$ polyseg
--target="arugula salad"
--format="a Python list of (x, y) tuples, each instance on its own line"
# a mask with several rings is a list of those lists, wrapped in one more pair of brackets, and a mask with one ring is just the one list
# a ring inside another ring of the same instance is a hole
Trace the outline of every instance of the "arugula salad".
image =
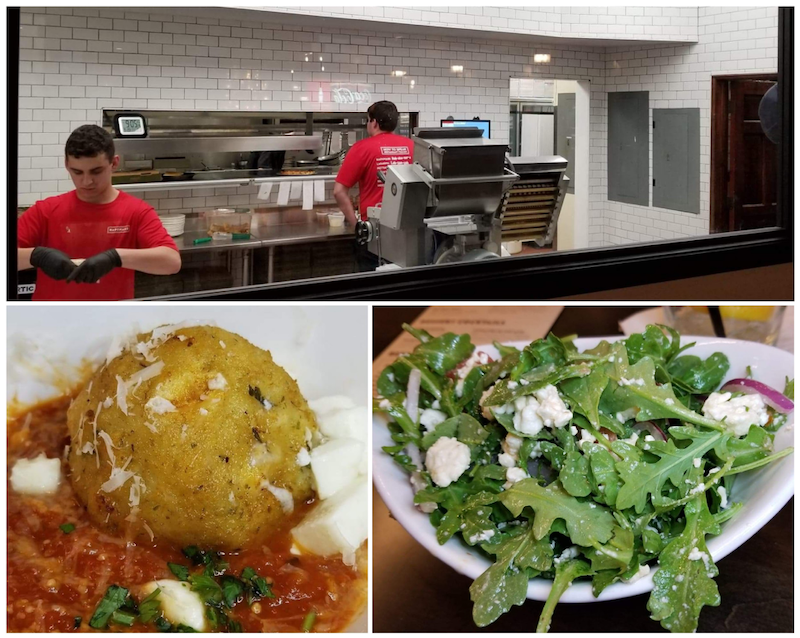
[(499, 360), (475, 349), (468, 335), (445, 334), (436, 337), (407, 325), (403, 328), (420, 341), (412, 353), (400, 356), (379, 375), (374, 411), (386, 414), (393, 444), (382, 449), (409, 473), (416, 506), (429, 515), (440, 545), (456, 537), (494, 562), (470, 587), (475, 625), (487, 626), (511, 608), (524, 602), (530, 578), (553, 580), (536, 631), (547, 632), (559, 598), (576, 579), (590, 579), (595, 597), (615, 582), (631, 583), (656, 569), (647, 608), (653, 619), (674, 633), (695, 631), (702, 606), (721, 604), (715, 577), (719, 572), (704, 542), (742, 507), (728, 497), (738, 474), (756, 469), (793, 452), (791, 448), (773, 454), (773, 438), (793, 408), (793, 380), (780, 392), (748, 377), (722, 383), (730, 367), (726, 356), (718, 352), (704, 359), (683, 352), (693, 344), (681, 345), (680, 335), (670, 327), (650, 325), (644, 332), (579, 353), (572, 341), (551, 335), (519, 349), (494, 343)]

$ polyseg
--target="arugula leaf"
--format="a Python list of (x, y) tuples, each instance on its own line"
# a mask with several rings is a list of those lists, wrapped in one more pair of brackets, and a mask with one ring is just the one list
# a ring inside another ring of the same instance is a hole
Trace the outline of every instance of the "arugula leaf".
[(554, 610), (560, 598), (575, 578), (591, 575), (592, 570), (589, 564), (582, 560), (573, 559), (559, 563), (556, 567), (555, 577), (537, 625), (536, 633), (545, 633), (549, 630)]
[(622, 510), (633, 506), (638, 514), (645, 510), (648, 495), (660, 496), (665, 483), (668, 479), (675, 487), (682, 487), (687, 473), (694, 469), (694, 459), (699, 458), (728, 437), (724, 433), (702, 431), (689, 427), (676, 426), (670, 429), (670, 435), (676, 439), (691, 441), (688, 446), (681, 449), (670, 439), (665, 442), (656, 440), (647, 444), (648, 452), (659, 458), (655, 463), (646, 462), (638, 449), (618, 441), (612, 444), (614, 451), (623, 458), (615, 465), (623, 482), (616, 499), (616, 508)]
[(608, 543), (585, 549), (584, 554), (590, 559), (593, 572), (612, 569), (619, 574), (625, 573), (633, 557), (634, 534), (632, 530), (616, 526), (614, 530), (614, 535)]
[(460, 442), (464, 443), (472, 448), (483, 443), (490, 434), (478, 421), (469, 415), (462, 413), (455, 417), (445, 420), (423, 436), (420, 447), (424, 450), (428, 449), (439, 439), (443, 437), (457, 438)]
[(624, 356), (615, 361), (613, 368), (609, 370), (609, 375), (615, 383), (608, 386), (601, 399), (601, 409), (608, 414), (615, 414), (635, 407), (639, 409), (636, 418), (638, 422), (666, 418), (677, 418), (698, 425), (721, 431), (725, 429), (723, 425), (709, 418), (703, 416), (687, 408), (679, 401), (668, 383), (658, 385), (655, 380), (655, 369), (653, 360), (647, 357), (630, 366)]
[(794, 401), (794, 379), (790, 380), (787, 376), (785, 386), (783, 393), (786, 397), (793, 401)]
[(705, 544), (705, 534), (719, 534), (719, 527), (708, 511), (705, 496), (701, 494), (687, 504), (685, 508), (686, 525), (682, 534), (673, 540), (664, 548), (659, 557), (659, 568), (653, 577), (654, 586), (647, 605), (653, 620), (659, 621), (664, 628), (674, 632), (688, 633), (696, 630), (700, 611), (704, 605), (717, 606), (721, 603), (717, 586), (713, 579), (718, 571)]
[(672, 376), (673, 380), (677, 379), (690, 388), (693, 394), (708, 394), (720, 386), (730, 367), (729, 360), (724, 354), (718, 352), (711, 355), (704, 360), (694, 355), (684, 355), (673, 360), (667, 367), (667, 372)]
[(615, 506), (618, 493), (622, 483), (616, 468), (616, 461), (609, 451), (599, 444), (587, 443), (584, 447), (584, 451), (589, 460), (591, 472), (589, 476), (593, 491), (601, 502), (611, 507)]
[(572, 450), (566, 454), (562, 467), (559, 473), (559, 479), (566, 492), (573, 496), (578, 497), (588, 496), (592, 491), (589, 479), (590, 462), (588, 458), (576, 450)]
[(512, 354), (517, 354), (520, 352), (516, 347), (510, 346), (505, 345), (497, 341), (493, 341), (493, 345), (498, 351), (501, 357), (505, 357)]
[(176, 578), (180, 581), (188, 581), (189, 575), (189, 569), (182, 565), (174, 563), (168, 562), (167, 565), (170, 570)]
[(476, 625), (482, 627), (489, 625), (515, 605), (520, 605), (525, 601), (529, 579), (543, 570), (533, 568), (533, 564), (547, 569), (552, 558), (552, 549), (546, 539), (536, 539), (532, 529), (522, 527), (506, 536), (501, 544), (495, 548), (496, 560), (489, 568), (474, 581), (470, 587), (470, 597), (474, 604), (473, 611), (473, 618)]
[(402, 328), (411, 335), (418, 339), (422, 343), (427, 343), (433, 339), (432, 335), (425, 330), (416, 328), (407, 323), (403, 323)]
[(511, 512), (515, 516), (519, 516), (526, 506), (530, 506), (536, 514), (532, 526), (536, 538), (540, 539), (547, 535), (554, 521), (564, 519), (570, 537), (575, 544), (587, 547), (607, 542), (613, 535), (614, 518), (606, 508), (587, 502), (581, 502), (566, 492), (558, 480), (545, 487), (541, 487), (534, 479), (523, 479), (510, 487), (497, 497)]
[(598, 367), (585, 377), (568, 379), (561, 382), (559, 388), (569, 401), (573, 411), (584, 415), (593, 427), (598, 430), (603, 427), (600, 421), (599, 402), (609, 382), (609, 378), (603, 369)]
[(113, 613), (123, 606), (129, 593), (128, 589), (115, 585), (111, 585), (107, 590), (104, 596), (99, 602), (89, 624), (93, 629), (105, 629)]
[(630, 363), (635, 363), (644, 358), (649, 358), (653, 361), (662, 364), (669, 364), (681, 351), (695, 344), (680, 345), (680, 334), (671, 327), (662, 325), (648, 325), (643, 333), (631, 335), (624, 341)]
[(724, 462), (734, 458), (733, 467), (737, 467), (757, 461), (769, 456), (773, 449), (773, 440), (769, 433), (759, 426), (752, 425), (745, 437), (741, 439), (732, 437), (726, 439), (714, 448), (714, 453)]
[(376, 384), (379, 395), (383, 397), (390, 397), (406, 391), (406, 387), (397, 382), (393, 364), (392, 366), (387, 366), (381, 373)]
[(471, 355), (475, 348), (467, 334), (457, 335), (449, 332), (435, 338), (431, 338), (425, 342), (419, 344), (413, 351), (413, 355), (420, 357), (433, 372), (443, 376)]
[(521, 397), (530, 395), (548, 385), (555, 385), (564, 380), (574, 377), (581, 377), (587, 375), (591, 372), (591, 368), (585, 363), (578, 363), (557, 367), (551, 363), (547, 363), (522, 375), (519, 385), (509, 387), (509, 380), (504, 380), (497, 383), (492, 392), (481, 404), (486, 407), (506, 405)]

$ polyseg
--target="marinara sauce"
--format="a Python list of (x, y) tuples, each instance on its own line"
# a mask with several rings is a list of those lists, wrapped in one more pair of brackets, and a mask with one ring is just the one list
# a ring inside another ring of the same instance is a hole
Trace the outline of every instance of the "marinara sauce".
[[(66, 417), (70, 396), (39, 405), (7, 423), (7, 458), (8, 476), (17, 459), (35, 457), (44, 452), (49, 458), (62, 458), (62, 479), (56, 495), (34, 496), (16, 494), (8, 483), (7, 588), (7, 631), (61, 632), (94, 631), (88, 624), (98, 603), (112, 583), (129, 589), (134, 598), (142, 599), (137, 587), (157, 579), (176, 579), (167, 566), (167, 561), (192, 567), (180, 548), (163, 543), (131, 542), (107, 535), (94, 526), (71, 488), (65, 450), (69, 440)], [(242, 601), (227, 616), (241, 623), (244, 632), (301, 631), (307, 614), (317, 613), (313, 631), (343, 631), (363, 608), (366, 598), (366, 549), (361, 548), (356, 569), (344, 565), (339, 557), (328, 559), (313, 556), (292, 554), (290, 531), (314, 505), (309, 501), (288, 518), (284, 527), (264, 545), (223, 557), (230, 565), (228, 572), (238, 576), (245, 567), (252, 567), (271, 584), (275, 598), (264, 598), (249, 606)], [(156, 630), (153, 625), (136, 622), (131, 628), (111, 623), (105, 631), (143, 632)], [(72, 523), (74, 530), (66, 534), (59, 526)]]

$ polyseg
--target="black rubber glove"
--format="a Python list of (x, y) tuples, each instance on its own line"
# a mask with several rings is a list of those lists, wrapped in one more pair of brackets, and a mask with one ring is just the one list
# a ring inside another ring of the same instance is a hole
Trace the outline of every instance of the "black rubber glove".
[(32, 252), (30, 258), (31, 265), (42, 270), (48, 276), (56, 280), (63, 280), (68, 278), (73, 272), (77, 268), (68, 255), (61, 251), (53, 248), (41, 247), (36, 247)]
[(115, 267), (121, 267), (121, 259), (116, 249), (110, 249), (86, 259), (86, 260), (72, 272), (68, 278), (68, 282), (85, 283), (94, 283), (112, 271)]

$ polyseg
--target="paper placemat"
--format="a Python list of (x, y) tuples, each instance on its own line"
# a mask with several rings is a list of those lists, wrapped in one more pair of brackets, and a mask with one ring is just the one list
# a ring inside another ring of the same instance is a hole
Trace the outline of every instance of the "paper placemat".
[[(487, 306), (433, 306), (424, 311), (412, 324), (416, 328), (423, 329), (435, 336), (448, 332), (469, 334), (474, 345), (490, 344), (495, 340), (500, 342), (531, 341), (546, 336), (563, 309), (563, 306), (493, 307)], [(380, 372), (401, 354), (411, 352), (419, 342), (413, 337), (404, 331), (373, 361), (373, 393)]]

